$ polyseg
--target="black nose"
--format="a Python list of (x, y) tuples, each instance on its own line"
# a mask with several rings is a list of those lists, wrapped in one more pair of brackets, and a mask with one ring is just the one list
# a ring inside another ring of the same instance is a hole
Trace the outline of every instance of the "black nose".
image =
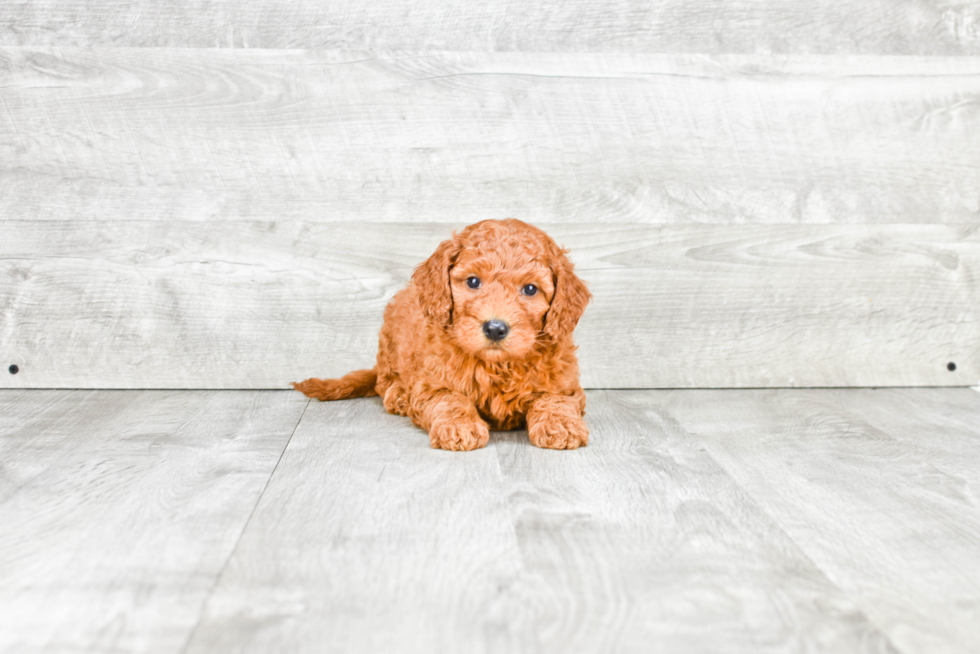
[(483, 323), (482, 329), (487, 338), (493, 341), (499, 341), (506, 337), (509, 331), (509, 328), (508, 324), (500, 320), (490, 320)]

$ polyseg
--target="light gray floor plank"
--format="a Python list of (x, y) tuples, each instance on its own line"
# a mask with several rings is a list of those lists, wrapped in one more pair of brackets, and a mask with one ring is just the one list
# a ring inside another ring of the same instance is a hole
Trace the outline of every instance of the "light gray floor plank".
[(627, 3), (616, 0), (572, 0), (531, 3), (513, 0), (477, 4), (467, 0), (376, 0), (370, 3), (297, 0), (291, 2), (214, 0), (204, 3), (193, 0), (175, 0), (165, 3), (137, 0), (109, 3), (92, 0), (5, 0), (0, 44), (184, 46), (236, 48), (316, 48), (422, 50), (509, 50), (542, 51), (764, 53), (980, 54), (976, 26), (980, 12), (975, 1), (917, 3), (913, 0), (702, 0), (698, 2), (667, 0)]
[[(980, 230), (964, 225), (613, 225), (565, 224), (548, 226), (549, 233), (567, 248), (595, 297), (575, 333), (585, 388), (969, 385), (980, 378)], [(181, 223), (121, 221), (1, 221), (0, 258), (0, 350), (0, 387), (149, 388), (287, 388), (288, 382), (313, 377), (336, 377), (374, 364), (384, 306), (454, 227), (449, 225), (256, 222)], [(21, 367), (17, 376), (2, 371), (12, 363)]]
[(0, 651), (20, 654), (34, 652), (180, 652), (199, 617), (202, 604), (233, 549), (307, 402), (296, 393), (221, 392), (1, 391), (0, 402)]
[(774, 521), (770, 520), (690, 436), (667, 418), (647, 409), (653, 392), (590, 392), (588, 418), (593, 432), (589, 448), (573, 453), (549, 452), (530, 447), (521, 433), (501, 437), (497, 445), (503, 472), (511, 484), (511, 498), (524, 571), (538, 602), (530, 618), (546, 652), (803, 652), (889, 652), (893, 648), (848, 597), (827, 580)]
[(475, 651), (466, 646), (488, 642), (499, 643), (501, 652), (526, 642), (521, 609), (501, 602), (501, 595), (515, 584), (520, 572), (520, 558), (495, 449), (489, 448), (462, 455), (430, 449), (427, 436), (404, 418), (386, 415), (377, 398), (310, 405), (217, 588), (187, 652), (384, 652), (405, 651), (434, 652)]
[(385, 415), (376, 399), (310, 405), (213, 596), (188, 651), (592, 652), (797, 651), (888, 652), (891, 645), (689, 437), (660, 419), (648, 419), (632, 395), (597, 392), (589, 395), (593, 445), (575, 452), (542, 451), (530, 446), (523, 432), (495, 433), (488, 449), (462, 455), (429, 450), (426, 437), (404, 419)]
[(432, 451), (423, 432), (382, 410), (377, 399), (311, 404), (284, 454), (282, 449), (307, 402), (299, 394), (239, 392), (0, 391), (0, 648), (2, 652), (147, 651), (186, 651), (625, 652), (972, 652), (980, 634), (980, 426), (980, 395), (969, 389), (589, 392), (590, 447), (572, 453), (533, 449), (523, 432), (494, 433), (489, 448), (466, 455)]
[(980, 641), (980, 396), (968, 389), (937, 392), (912, 390), (709, 391), (647, 396), (651, 411), (675, 417), (683, 429), (695, 436), (759, 505), (774, 519), (826, 575), (858, 603), (864, 612), (904, 653), (973, 652)]

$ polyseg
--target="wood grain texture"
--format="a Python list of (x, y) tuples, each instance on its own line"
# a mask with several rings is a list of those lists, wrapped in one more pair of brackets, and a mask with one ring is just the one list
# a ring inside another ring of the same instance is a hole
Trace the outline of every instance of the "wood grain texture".
[(182, 652), (205, 602), (308, 402), (292, 393), (223, 392), (61, 392), (0, 391), (0, 625), (0, 652)]
[(979, 129), (980, 57), (734, 56), (628, 54), (312, 52), (128, 48), (6, 48), (0, 49), (0, 215), (10, 219), (209, 220), (232, 219), (381, 222), (467, 222), (514, 214), (536, 222), (724, 223), (980, 223)]
[(186, 653), (226, 651), (462, 652), (485, 637), (521, 642), (521, 625), (507, 620), (513, 613), (486, 620), (485, 611), (492, 611), (502, 590), (512, 585), (520, 571), (520, 559), (495, 451), (487, 448), (462, 455), (430, 449), (426, 435), (404, 418), (387, 415), (379, 401), (312, 402), (293, 438), (210, 602)]
[(543, 451), (530, 446), (524, 432), (494, 432), (488, 448), (463, 455), (429, 449), (425, 435), (403, 418), (387, 415), (376, 398), (311, 405), (294, 393), (0, 390), (0, 652), (86, 651), (491, 652), (806, 652), (971, 653), (980, 635), (980, 562), (975, 555), (980, 539), (980, 395), (968, 389), (784, 390), (770, 391), (589, 391), (590, 447), (572, 452)]
[[(568, 248), (595, 297), (575, 334), (586, 388), (972, 385), (980, 376), (980, 232), (967, 226), (714, 226), (554, 225), (548, 231)], [(20, 373), (0, 375), (4, 387), (137, 388), (278, 388), (310, 376), (335, 377), (373, 364), (384, 305), (451, 230), (445, 225), (375, 225), (232, 222), (211, 223), (10, 221), (0, 224), (0, 297), (2, 369), (16, 363)]]
[(827, 577), (857, 602), (866, 616), (903, 652), (971, 652), (980, 640), (980, 493), (980, 437), (980, 396), (967, 389), (936, 392), (920, 389), (899, 391), (841, 390), (721, 392), (706, 391), (651, 397), (650, 409), (673, 416), (681, 427), (699, 441), (747, 493), (788, 534)]
[(604, 393), (590, 393), (591, 446), (571, 453), (539, 450), (530, 445), (524, 432), (495, 433), (488, 448), (461, 455), (429, 449), (425, 434), (404, 419), (386, 415), (377, 399), (310, 405), (207, 607), (187, 653), (223, 651), (466, 652), (624, 652), (773, 651), (894, 652), (889, 643), (691, 439), (674, 427)]
[(735, 0), (625, 2), (621, 0), (604, 0), (528, 3), (512, 0), (477, 4), (463, 0), (380, 0), (369, 3), (328, 3), (300, 0), (284, 4), (261, 0), (244, 3), (222, 0), (204, 3), (188, 0), (161, 3), (138, 0), (58, 2), (54, 0), (7, 0), (0, 22), (0, 45), (111, 45), (242, 48), (321, 48), (422, 50), (660, 52), (761, 53), (980, 54), (980, 8), (974, 0), (952, 2), (899, 0), (786, 2)]
[(530, 616), (547, 652), (788, 652), (792, 651), (895, 652), (890, 643), (850, 600), (829, 583), (780, 528), (729, 478), (703, 448), (668, 417), (648, 410), (650, 392), (590, 392), (587, 419), (592, 430), (590, 445), (578, 456), (562, 457), (527, 446), (521, 432), (503, 436), (497, 444), (503, 474), (511, 484), (511, 499), (524, 570), (544, 602), (540, 610)]

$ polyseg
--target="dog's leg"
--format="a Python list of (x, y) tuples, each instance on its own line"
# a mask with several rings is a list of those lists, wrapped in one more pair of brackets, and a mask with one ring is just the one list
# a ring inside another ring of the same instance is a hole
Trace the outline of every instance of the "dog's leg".
[(460, 393), (446, 389), (432, 389), (413, 394), (410, 404), (409, 415), (416, 424), (429, 432), (431, 447), (449, 450), (471, 450), (484, 447), (489, 439), (489, 429), (487, 423), (481, 419), (473, 403)]
[(577, 396), (570, 396), (546, 393), (533, 401), (526, 417), (529, 439), (535, 446), (552, 449), (572, 449), (587, 445), (589, 432), (582, 416), (582, 400)]

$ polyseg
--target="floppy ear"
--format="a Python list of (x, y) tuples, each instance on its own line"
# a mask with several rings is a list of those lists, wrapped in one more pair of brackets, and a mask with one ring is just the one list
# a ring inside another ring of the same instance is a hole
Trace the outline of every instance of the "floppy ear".
[(544, 331), (557, 342), (571, 335), (592, 296), (581, 279), (576, 276), (573, 270), (573, 265), (567, 257), (567, 250), (561, 249), (549, 261), (555, 281), (555, 289), (550, 308), (547, 314)]
[(452, 308), (452, 297), (450, 287), (449, 270), (462, 248), (454, 233), (454, 238), (441, 243), (433, 254), (423, 263), (416, 268), (412, 277), (413, 282), (417, 289), (419, 301), (424, 315), (430, 320), (444, 326), (450, 324)]

